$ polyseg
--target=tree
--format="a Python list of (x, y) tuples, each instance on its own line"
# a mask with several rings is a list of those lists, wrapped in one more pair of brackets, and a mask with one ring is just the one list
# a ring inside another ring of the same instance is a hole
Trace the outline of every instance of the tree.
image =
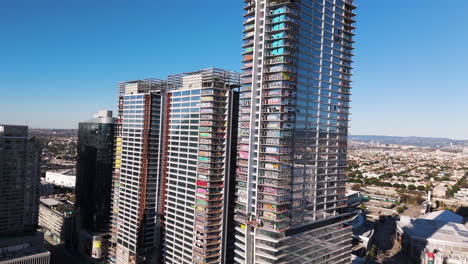
[(367, 210), (367, 208), (365, 204), (363, 203), (362, 202), (359, 206), (359, 210), (360, 209), (364, 212), (368, 211)]
[(396, 188), (400, 188), (400, 184), (396, 183), (392, 185), (394, 186), (392, 187)]
[(388, 187), (392, 187), (393, 185), (392, 184), (388, 182), (384, 182), (384, 186)]
[(416, 186), (412, 185), (409, 185), (408, 188), (408, 190), (416, 190)]
[(374, 243), (371, 248), (367, 253), (366, 255), (366, 259), (373, 261), (377, 256), (378, 250), (377, 246)]
[(420, 191), (426, 191), (426, 190), (425, 186), (421, 185), (419, 185), (418, 187), (417, 185), (417, 190)]
[(408, 207), (404, 205), (399, 207), (395, 210), (400, 214), (403, 213), (407, 208)]
[(425, 191), (427, 192), (432, 188), (432, 184), (431, 183), (427, 183), (425, 187)]
[(361, 185), (357, 184), (354, 185), (350, 188), (355, 191), (361, 191)]

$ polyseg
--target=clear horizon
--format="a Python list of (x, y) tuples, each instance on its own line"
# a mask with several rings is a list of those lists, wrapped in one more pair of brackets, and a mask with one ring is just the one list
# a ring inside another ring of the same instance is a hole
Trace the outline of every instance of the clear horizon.
[[(9, 41), (0, 42), (0, 55), (4, 61), (0, 66), (0, 92), (0, 123), (24, 125), (31, 127), (77, 129), (78, 122), (90, 119), (93, 113), (102, 109), (116, 109), (117, 82), (145, 78), (163, 78), (167, 75), (210, 67), (216, 67), (240, 71), (243, 1), (221, 1), (209, 0), (201, 2), (186, 0), (173, 3), (144, 0), (134, 3), (122, 0), (111, 2), (85, 0), (78, 2), (18, 0), (0, 2), (0, 34)], [(350, 135), (385, 135), (468, 139), (468, 124), (466, 120), (468, 91), (468, 66), (464, 63), (468, 58), (465, 48), (468, 37), (465, 33), (468, 26), (465, 14), (468, 10), (468, 1), (454, 0), (449, 5), (436, 1), (413, 1), (395, 0), (390, 3), (372, 0), (358, 0), (356, 38), (350, 130)]]

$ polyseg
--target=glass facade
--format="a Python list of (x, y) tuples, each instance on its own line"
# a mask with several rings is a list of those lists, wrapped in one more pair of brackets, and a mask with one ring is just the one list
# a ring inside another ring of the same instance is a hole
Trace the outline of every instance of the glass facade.
[[(112, 182), (114, 151), (114, 128), (115, 126), (111, 111), (105, 111), (107, 116), (99, 116), (99, 114), (93, 119), (86, 122), (79, 123), (78, 133), (76, 186), (75, 190), (76, 196), (76, 200), (74, 212), (75, 218), (75, 230), (77, 235), (72, 238), (74, 246), (85, 258), (102, 260), (107, 257), (106, 251), (108, 246), (110, 226), (110, 212), (112, 192)], [(93, 254), (93, 237), (99, 236), (101, 245), (99, 249), (101, 250), (102, 254)]]
[(79, 227), (91, 232), (104, 232), (109, 230), (111, 187), (112, 180), (114, 141), (114, 120), (111, 118), (97, 118), (88, 122), (79, 123), (78, 135), (77, 158), (76, 209), (79, 216)]
[[(239, 145), (236, 193), (236, 219), (238, 223), (236, 239), (236, 263), (349, 263), (351, 233), (349, 228), (344, 228), (345, 188), (345, 180), (352, 48), (354, 7), (351, 0), (258, 0), (245, 2), (243, 77), (241, 81)], [(330, 236), (315, 237), (316, 223), (325, 223)], [(293, 245), (301, 241), (303, 249), (310, 247), (310, 252)], [(325, 250), (322, 244), (339, 245)]]
[(40, 172), (40, 163), (41, 151), (39, 142), (33, 139), (28, 139), (28, 127), (22, 126), (0, 125), (0, 238), (7, 238), (11, 236), (17, 236), (33, 234), (37, 231), (38, 219)]

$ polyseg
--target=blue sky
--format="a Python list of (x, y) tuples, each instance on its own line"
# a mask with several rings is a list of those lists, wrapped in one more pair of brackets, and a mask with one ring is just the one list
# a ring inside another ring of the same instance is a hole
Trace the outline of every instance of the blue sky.
[[(168, 74), (190, 71), (213, 66), (239, 71), (240, 66), (242, 14), (243, 0), (182, 0), (176, 1), (132, 0), (2, 0), (0, 4), (0, 123), (27, 124), (32, 127), (55, 128), (77, 128), (77, 122), (88, 119), (95, 111), (106, 108), (113, 109), (116, 103), (116, 82), (151, 77), (162, 78)], [(373, 134), (403, 136), (432, 136), (468, 139), (468, 53), (466, 49), (468, 41), (468, 0), (394, 0), (390, 1), (370, 0), (357, 0), (358, 10), (351, 130), (352, 134)]]

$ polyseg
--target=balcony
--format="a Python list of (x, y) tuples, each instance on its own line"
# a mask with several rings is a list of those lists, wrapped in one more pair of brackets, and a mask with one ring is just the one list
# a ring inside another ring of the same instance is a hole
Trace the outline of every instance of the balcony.
[[(201, 180), (197, 180), (197, 187), (208, 188), (222, 188), (224, 187), (224, 183), (215, 183), (203, 181)], [(213, 203), (208, 204), (211, 206), (215, 204), (221, 206), (223, 204)]]
[(245, 6), (244, 5), (244, 10), (248, 10), (255, 7), (255, 1), (251, 1), (247, 2)]
[(265, 186), (266, 187), (260, 186), (258, 192), (259, 190), (259, 193), (276, 196), (280, 196), (289, 194), (290, 192), (290, 190), (288, 189), (277, 188), (273, 187), (269, 187)]
[(278, 0), (274, 1), (268, 2), (267, 7), (283, 6), (297, 7), (296, 6), (296, 2), (291, 0)]
[[(242, 86), (240, 90), (242, 92), (247, 91), (251, 91), (251, 85), (247, 85), (249, 86)], [(252, 83), (247, 83), (250, 84)]]
[(288, 205), (280, 205), (265, 203), (260, 203), (260, 207), (259, 208), (260, 210), (272, 212), (278, 214), (285, 213), (289, 212), (290, 208), (290, 206)]
[(247, 182), (248, 180), (248, 176), (246, 175), (236, 175), (236, 180), (241, 181)]
[(253, 38), (255, 34), (254, 32), (249, 32), (245, 34), (243, 38), (243, 40), (250, 39), (248, 38)]
[(262, 103), (265, 106), (277, 105), (286, 106), (292, 106), (295, 104), (295, 100), (294, 99), (290, 99), (283, 97), (274, 97), (270, 98), (266, 99), (268, 100), (263, 100)]
[(276, 24), (272, 27), (268, 27), (266, 30), (266, 32), (271, 33), (271, 32), (288, 31), (296, 32), (298, 28), (297, 26), (291, 25), (284, 22), (278, 24)]
[(276, 196), (264, 194), (260, 194), (258, 197), (258, 201), (260, 202), (264, 202), (278, 204), (289, 204), (291, 201), (291, 197), (290, 195)]
[(224, 223), (221, 221), (208, 221), (202, 220), (204, 221), (198, 220), (196, 220), (195, 225), (195, 227), (197, 227), (202, 230), (203, 233), (219, 232), (220, 226)]
[(264, 82), (268, 82), (285, 81), (289, 81), (294, 82), (296, 81), (296, 77), (294, 74), (284, 73), (276, 73), (269, 75), (265, 75), (263, 79)]
[(259, 228), (264, 229), (269, 231), (278, 232), (282, 232), (288, 229), (289, 226), (288, 223), (276, 222), (263, 221), (263, 225)]
[[(196, 232), (196, 234), (195, 234), (198, 239), (209, 240), (213, 239), (217, 239), (221, 238), (221, 229), (219, 226), (216, 233), (207, 234), (199, 233), (201, 232)], [(200, 229), (195, 226), (195, 230), (199, 230)]]
[[(289, 177), (285, 177), (281, 178), (276, 178), (272, 179), (268, 178), (263, 178), (259, 179), (258, 185), (260, 186), (271, 187), (283, 187), (290, 186), (291, 184), (291, 178)], [(260, 177), (262, 177), (261, 175)]]
[(255, 21), (255, 17), (248, 17), (250, 18), (246, 18), (243, 23), (243, 25), (246, 25)]
[(253, 63), (245, 63), (242, 68), (242, 70), (249, 69), (251, 69), (253, 67)]
[(271, 35), (266, 39), (273, 40), (285, 39), (294, 40), (294, 42), (297, 38), (296, 35), (290, 34), (292, 32), (287, 33), (285, 32), (281, 32), (273, 35)]
[(286, 81), (276, 81), (278, 82), (274, 82), (268, 83), (263, 85), (263, 89), (296, 89), (296, 85), (288, 82)]
[[(198, 256), (204, 258), (208, 258), (219, 257), (220, 255), (219, 250), (220, 252), (220, 247), (212, 248), (211, 247), (209, 251), (207, 248), (194, 247), (193, 250), (194, 250), (193, 253)], [(201, 262), (199, 263), (211, 263), (213, 262)]]
[(269, 52), (268, 52), (264, 55), (268, 57), (277, 56), (296, 56), (297, 54), (296, 52), (292, 50), (293, 49), (279, 47), (274, 49)]
[(266, 25), (271, 25), (281, 23), (290, 23), (294, 25), (298, 25), (298, 21), (296, 19), (289, 17), (288, 16), (283, 14), (275, 17), (267, 21)]
[(296, 74), (296, 68), (287, 66), (284, 64), (280, 64), (282, 65), (277, 65), (270, 67), (265, 68), (265, 73), (271, 73), (269, 74), (279, 73), (283, 73)]
[(263, 215), (260, 216), (260, 218), (265, 219), (277, 221), (285, 221), (290, 219), (289, 216), (289, 214), (285, 213), (276, 213), (267, 211), (263, 211)]
[(246, 25), (244, 28), (243, 32), (245, 33), (251, 31), (253, 31), (255, 29), (255, 25), (253, 24), (249, 24), (251, 25)]
[[(295, 10), (291, 8), (285, 7), (279, 7), (269, 12), (267, 15), (269, 17), (275, 16), (283, 14), (287, 14), (294, 17), (298, 17), (299, 13)], [(274, 1), (276, 2), (270, 2), (268, 6), (273, 7), (278, 5), (285, 4), (278, 1)]]
[(222, 215), (221, 213), (215, 214), (206, 214), (198, 212), (196, 212), (195, 218), (197, 219), (201, 218), (202, 219), (213, 220), (217, 219), (215, 220), (220, 220), (222, 219)]

